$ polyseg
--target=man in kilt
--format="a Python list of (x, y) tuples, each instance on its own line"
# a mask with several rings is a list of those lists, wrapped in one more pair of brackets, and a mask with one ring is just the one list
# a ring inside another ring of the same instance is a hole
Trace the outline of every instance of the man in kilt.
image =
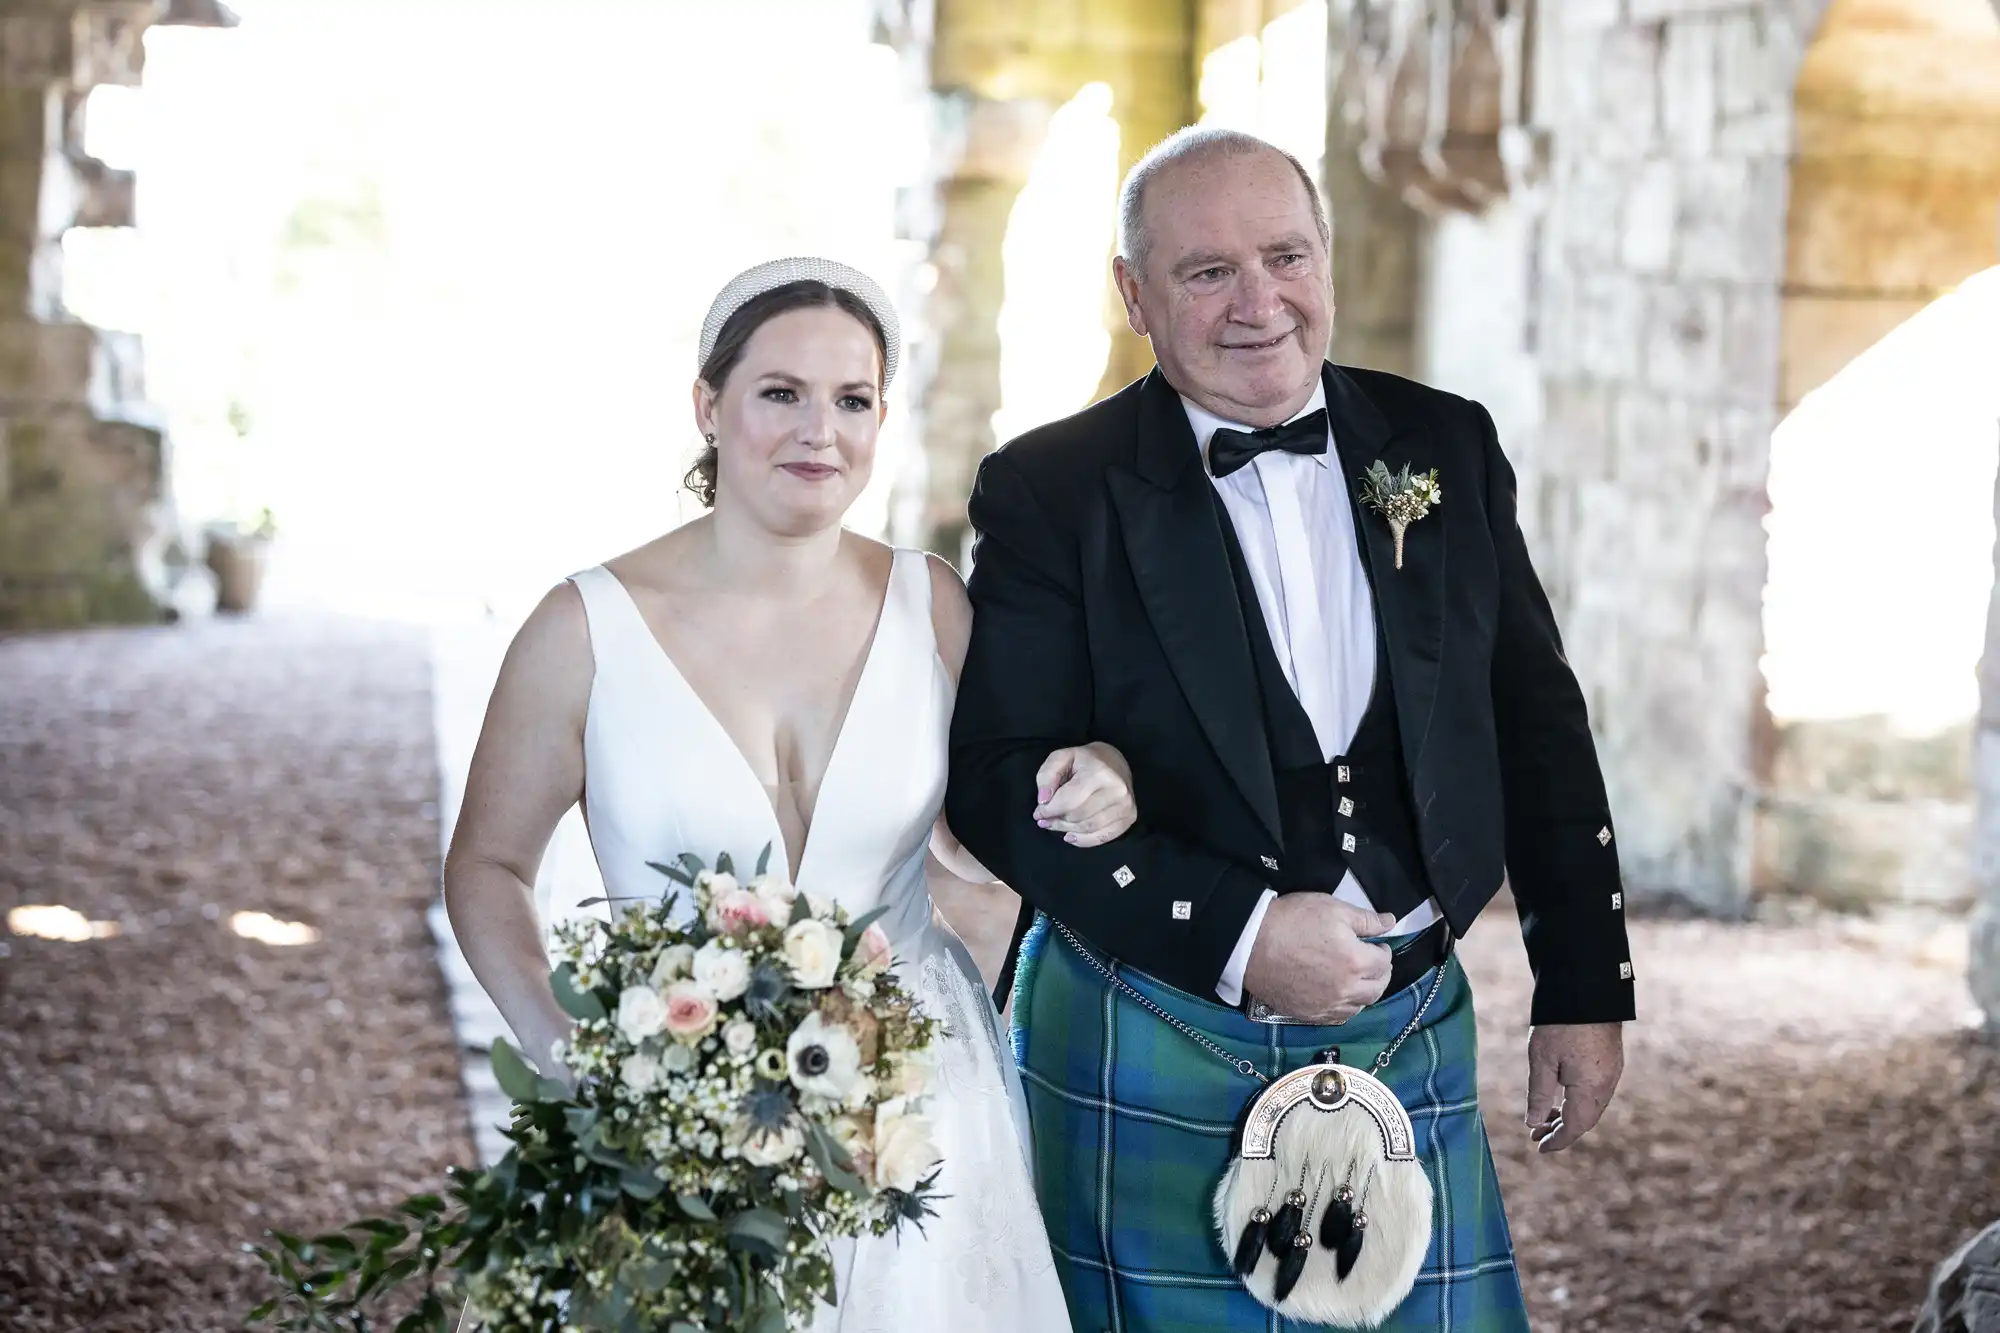
[[(1025, 900), (1008, 969), (1042, 1205), (1076, 1329), (1089, 1333), (1301, 1328), (1257, 1303), (1237, 1280), (1210, 1211), (1239, 1114), (1261, 1085), (1232, 1059), (1273, 1078), (1326, 1055), (1363, 1069), (1409, 1028), (1381, 1076), (1408, 1110), (1434, 1199), (1430, 1249), (1413, 1288), (1383, 1327), (1468, 1332), (1525, 1329), (1525, 1309), (1477, 1100), (1474, 1009), (1452, 947), (1508, 877), (1534, 972), (1527, 1126), (1542, 1152), (1562, 1150), (1594, 1126), (1615, 1089), (1634, 1000), (1615, 839), (1583, 701), (1517, 524), (1513, 475), (1483, 407), (1412, 381), (1324, 362), (1332, 322), (1328, 220), (1310, 174), (1289, 154), (1235, 131), (1185, 130), (1154, 149), (1124, 184), (1115, 275), (1134, 330), (1152, 341), (1156, 370), (1090, 409), (1023, 435), (984, 461), (969, 508), (978, 535), (970, 588), (976, 615), (953, 722), (947, 814), (954, 833)], [(1142, 822), (1101, 846), (1044, 755), (1091, 740), (1110, 741), (1129, 759)]]

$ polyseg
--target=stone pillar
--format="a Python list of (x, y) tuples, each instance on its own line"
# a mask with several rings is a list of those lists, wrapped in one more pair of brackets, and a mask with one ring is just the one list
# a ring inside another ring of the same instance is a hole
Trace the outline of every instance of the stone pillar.
[[(1973, 845), (1973, 865), (1977, 900), (1971, 920), (1969, 981), (1974, 998), (1984, 1015), (1988, 1032), (2000, 1037), (2000, 540), (1995, 545), (1996, 584), (1989, 606), (1984, 653), (1980, 668), (1980, 709), (1975, 736), (1976, 805)], [(2000, 487), (1997, 483), (1995, 501), (1996, 520), (2000, 520)]]
[(1335, 325), (1331, 356), (1338, 362), (1413, 377), (1417, 374), (1417, 314), (1421, 298), (1420, 279), (1428, 221), (1386, 186), (1370, 178), (1362, 166), (1363, 133), (1344, 110), (1347, 89), (1341, 82), (1347, 12), (1336, 8), (1329, 20), (1329, 90), (1325, 152), (1320, 183), (1329, 209), (1333, 233), (1332, 274), (1335, 297)]
[[(912, 356), (902, 400), (910, 406), (915, 448), (895, 506), (897, 539), (926, 546), (966, 563), (965, 503), (978, 462), (996, 445), (990, 422), (1001, 404), (998, 317), (1005, 293), (1002, 245), (1015, 200), (1033, 168), (1052, 114), (1089, 82), (1110, 86), (1123, 166), (1187, 119), (1193, 96), (1188, 0), (1069, 1), (1023, 7), (1006, 0), (883, 0), (877, 12), (878, 32), (900, 51), (914, 100), (929, 123), (929, 162), (901, 205), (900, 233), (923, 253), (907, 294)], [(1104, 319), (1115, 332), (1105, 383), (1121, 384), (1151, 364), (1143, 344), (1127, 332), (1110, 283), (1106, 253)]]
[[(0, 5), (0, 629), (156, 619), (165, 593), (157, 559), (167, 501), (165, 436), (145, 401), (138, 338), (92, 328), (67, 317), (61, 301), (62, 234), (73, 226), (130, 226), (133, 222), (132, 176), (88, 156), (83, 149), (83, 114), (88, 89), (101, 84), (137, 85), (143, 69), (143, 33), (165, 10), (151, 0), (8, 0)], [(175, 18), (210, 25), (234, 21), (219, 6), (184, 0)]]
[(1678, 895), (1725, 914), (1744, 910), (1750, 894), (1755, 809), (1768, 725), (1759, 670), (1769, 436), (1777, 418), (1779, 321), (1794, 76), (1823, 0), (1775, 4), (1736, 0), (1580, 0), (1542, 7), (1535, 38), (1535, 118), (1552, 145), (1535, 312), (1543, 370), (1545, 425), (1529, 451), (1539, 482), (1538, 562), (1557, 599), (1569, 654), (1583, 683), (1620, 828), (1624, 867), (1633, 892)]

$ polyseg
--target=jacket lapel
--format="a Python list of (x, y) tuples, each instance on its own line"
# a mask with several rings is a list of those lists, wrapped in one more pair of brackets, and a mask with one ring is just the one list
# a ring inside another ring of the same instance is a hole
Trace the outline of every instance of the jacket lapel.
[[(1378, 458), (1394, 473), (1407, 463), (1417, 473), (1435, 466), (1434, 456), (1422, 431), (1395, 429), (1355, 383), (1329, 363), (1323, 373), (1333, 437), (1353, 510), (1364, 568), (1370, 584), (1381, 633), (1385, 634), (1403, 749), (1412, 772), (1423, 749), (1435, 701), (1441, 668), (1446, 584), (1446, 525), (1436, 513), (1407, 527), (1403, 568), (1395, 568), (1393, 535), (1384, 517), (1361, 502), (1360, 478)], [(1448, 500), (1456, 478), (1441, 475), (1440, 483)]]
[(1245, 622), (1232, 577), (1209, 480), (1200, 464), (1199, 451), (1179, 397), (1157, 369), (1150, 374), (1141, 395), (1134, 470), (1112, 469), (1108, 474), (1110, 492), (1119, 517), (1130, 568), (1150, 622), (1184, 694), (1222, 764), (1274, 840), (1282, 848), (1281, 821)]

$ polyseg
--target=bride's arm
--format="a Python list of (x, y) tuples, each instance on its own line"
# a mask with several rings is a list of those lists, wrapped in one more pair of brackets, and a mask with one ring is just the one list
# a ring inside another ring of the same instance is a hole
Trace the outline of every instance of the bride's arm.
[(470, 967), (512, 1029), (528, 1058), (551, 1077), (568, 1077), (550, 1055), (550, 1046), (567, 1035), (572, 1023), (554, 999), (532, 889), (544, 852), (561, 816), (581, 797), (583, 784), (583, 725), (594, 667), (580, 595), (566, 582), (543, 598), (510, 645), (487, 708), (445, 865), (443, 893), (452, 927)]
[[(1137, 814), (1130, 770), (1122, 753), (1105, 742), (1057, 750), (1048, 756), (1036, 778), (1041, 790), (1049, 794), (1039, 802), (1035, 815), (1051, 833), (1076, 846), (1096, 846), (1114, 839), (1136, 824)], [(973, 612), (961, 578), (950, 564), (933, 554), (928, 557), (932, 581), (932, 617), (939, 654), (955, 689), (969, 642)], [(931, 851), (942, 866), (956, 876), (974, 883), (991, 883), (997, 878), (961, 845), (941, 813), (932, 833)]]

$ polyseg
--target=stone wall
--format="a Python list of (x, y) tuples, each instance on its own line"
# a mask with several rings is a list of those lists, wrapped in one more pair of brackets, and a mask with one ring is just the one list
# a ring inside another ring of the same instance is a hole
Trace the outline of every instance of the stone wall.
[[(925, 173), (905, 192), (899, 232), (922, 255), (905, 295), (911, 346), (907, 386), (900, 393), (912, 410), (917, 442), (910, 475), (899, 479), (896, 538), (966, 559), (965, 502), (978, 462), (997, 445), (991, 421), (1001, 406), (999, 313), (1007, 291), (1002, 248), (1014, 205), (1035, 166), (1054, 112), (1090, 83), (1106, 84), (1119, 134), (1118, 177), (1162, 138), (1202, 117), (1201, 83), (1204, 59), (1226, 46), (1265, 34), (1276, 20), (1299, 9), (1305, 0), (894, 0), (880, 0), (878, 34), (900, 51), (909, 104), (930, 128)], [(1112, 338), (1097, 393), (1109, 393), (1150, 370), (1153, 358), (1145, 341), (1131, 333), (1109, 276), (1110, 252), (1104, 258), (1102, 319)]]
[(99, 84), (136, 85), (143, 67), (142, 35), (160, 9), (149, 0), (64, 4), (13, 1), (0, 8), (0, 629), (155, 618), (163, 589), (157, 559), (166, 489), (166, 441), (145, 403), (138, 339), (68, 320), (61, 303), (61, 235), (72, 226), (130, 226), (133, 221), (133, 180), (83, 152), (83, 115), (88, 89)]
[(1790, 407), (1902, 321), (1970, 275), (2000, 262), (2000, 21), (1984, 0), (1836, 0), (1803, 58), (1796, 89), (1797, 121), (1788, 210), (1780, 392), (1781, 407)]
[(1752, 880), (1757, 793), (1770, 768), (1772, 745), (1759, 668), (1768, 446), (1779, 403), (1778, 347), (1794, 79), (1819, 6), (1710, 0), (1573, 0), (1543, 8), (1537, 43), (1535, 117), (1552, 147), (1535, 308), (1546, 420), (1529, 453), (1537, 553), (1588, 697), (1620, 829), (1626, 871), (1634, 893), (1685, 897), (1725, 914), (1746, 909)]
[[(1091, 81), (1109, 84), (1120, 135), (1121, 170), (1153, 143), (1193, 117), (1193, 12), (1181, 3), (982, 0), (943, 4), (930, 0), (884, 0), (878, 11), (878, 32), (901, 53), (912, 109), (929, 125), (929, 153), (923, 176), (904, 192), (898, 230), (922, 255), (907, 291), (911, 352), (905, 398), (915, 421), (914, 475), (904, 478), (897, 537), (965, 560), (968, 536), (963, 509), (978, 462), (997, 445), (991, 423), (1001, 404), (998, 316), (1006, 292), (1002, 248), (1012, 209), (1033, 168), (1054, 112)], [(1151, 358), (1115, 312), (1107, 277), (1104, 319), (1116, 331), (1106, 379), (1142, 373)]]

